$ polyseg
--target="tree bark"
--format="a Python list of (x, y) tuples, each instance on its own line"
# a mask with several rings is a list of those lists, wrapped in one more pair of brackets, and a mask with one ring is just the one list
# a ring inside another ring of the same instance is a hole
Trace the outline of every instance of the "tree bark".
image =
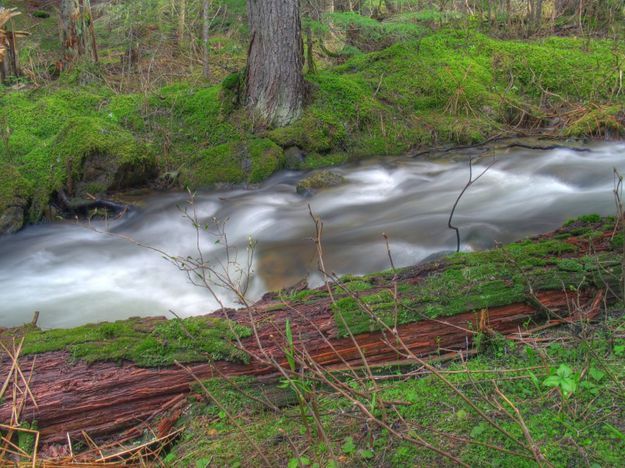
[(179, 0), (179, 6), (178, 23), (177, 32), (178, 44), (181, 49), (184, 44), (185, 37), (186, 19), (186, 0)]
[(61, 0), (61, 18), (63, 58), (62, 60), (63, 68), (67, 68), (71, 66), (81, 54), (81, 43), (78, 32), (78, 23), (80, 19), (80, 9), (79, 0)]
[(246, 76), (245, 102), (258, 126), (286, 126), (300, 117), (304, 107), (305, 85), (303, 74), (303, 48), (298, 0), (248, 0), (248, 9), (251, 37), (249, 49)]

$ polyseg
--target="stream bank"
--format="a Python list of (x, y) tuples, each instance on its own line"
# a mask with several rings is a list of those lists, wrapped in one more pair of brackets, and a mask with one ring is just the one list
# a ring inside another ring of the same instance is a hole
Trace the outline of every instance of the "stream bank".
[[(67, 431), (76, 437), (83, 429), (93, 436), (111, 434), (137, 424), (137, 418), (150, 417), (163, 405), (168, 408), (189, 391), (193, 377), (180, 369), (144, 369), (131, 362), (133, 348), (142, 360), (151, 352), (156, 359), (150, 365), (162, 366), (177, 361), (195, 363), (192, 368), (197, 377), (273, 375), (277, 370), (263, 361), (268, 353), (285, 366), (284, 346), (280, 333), (288, 320), (293, 328), (295, 346), (307, 349), (318, 364), (336, 369), (351, 365), (358, 366), (364, 349), (370, 365), (387, 365), (401, 358), (380, 329), (362, 310), (354, 307), (355, 297), (369, 305), (376, 316), (387, 324), (398, 323), (399, 335), (414, 354), (424, 356), (444, 352), (469, 352), (478, 333), (516, 335), (548, 321), (553, 326), (572, 320), (592, 320), (598, 316), (602, 305), (614, 303), (621, 283), (623, 235), (614, 233), (614, 219), (589, 216), (573, 222), (555, 232), (492, 251), (458, 254), (415, 267), (358, 278), (345, 278), (333, 286), (336, 302), (332, 301), (325, 288), (269, 295), (248, 309), (224, 311), (199, 322), (195, 319), (175, 320), (163, 329), (163, 319), (141, 319), (43, 332), (30, 326), (2, 331), (3, 341), (24, 337), (22, 352), (27, 356), (22, 368), (28, 368), (32, 356), (37, 355), (32, 387), (38, 401), (38, 407), (27, 406), (25, 412), (38, 421), (43, 440), (50, 442), (65, 441)], [(238, 348), (224, 321), (226, 317), (237, 322), (245, 355), (233, 353)], [(199, 350), (196, 343), (208, 340), (222, 350)], [(396, 280), (400, 293), (397, 304), (387, 296)], [(10, 410), (6, 402), (0, 409), (0, 418), (5, 418)], [(577, 312), (567, 319), (573, 299), (578, 305)], [(254, 319), (258, 335), (251, 336), (250, 316)], [(358, 347), (346, 332), (345, 325), (353, 330)], [(395, 303), (399, 308), (398, 317), (391, 316)], [(10, 364), (5, 358), (0, 368), (7, 370)]]

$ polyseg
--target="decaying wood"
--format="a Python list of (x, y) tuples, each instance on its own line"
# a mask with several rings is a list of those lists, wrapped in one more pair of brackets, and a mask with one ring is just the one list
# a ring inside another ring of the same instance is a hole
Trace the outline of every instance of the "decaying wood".
[(0, 7), (0, 80), (5, 81), (10, 75), (19, 76), (20, 71), (19, 69), (17, 49), (17, 38), (28, 36), (28, 32), (9, 30), (7, 26), (10, 20), (21, 13), (14, 8), (6, 8)]
[[(148, 424), (161, 410), (175, 408), (191, 390), (193, 378), (187, 371), (177, 368), (140, 368), (131, 363), (98, 362), (90, 365), (84, 362), (71, 362), (68, 352), (50, 352), (37, 356), (35, 371), (29, 386), (39, 407), (29, 400), (22, 412), (23, 419), (38, 421), (43, 444), (56, 443), (66, 445), (68, 438), (79, 440), (83, 430), (93, 438), (122, 432), (132, 427), (126, 436), (141, 430), (142, 421)], [(291, 324), (296, 346), (304, 348), (316, 362), (330, 369), (340, 369), (348, 365), (359, 366), (362, 352), (370, 365), (395, 363), (401, 358), (381, 332), (357, 334), (354, 339), (340, 337), (327, 298), (291, 307), (281, 305), (271, 293), (250, 308), (228, 313), (229, 318), (244, 324), (253, 316), (258, 329), (258, 341), (253, 336), (242, 341), (253, 354), (259, 354), (259, 344), (279, 361), (284, 361), (281, 333), (288, 318)], [(603, 291), (590, 289), (574, 292), (554, 290), (535, 293), (541, 306), (519, 303), (437, 319), (425, 320), (399, 326), (397, 331), (407, 347), (417, 356), (425, 356), (469, 351), (475, 331), (496, 332), (519, 339), (525, 336), (523, 331), (528, 323), (548, 326), (579, 318), (590, 319), (598, 314), (604, 298)], [(187, 366), (199, 378), (246, 375), (270, 378), (275, 375), (275, 369), (255, 361), (245, 364), (221, 361), (210, 364), (198, 364)], [(419, 282), (437, 269), (436, 264), (425, 264), (405, 271), (400, 276), (400, 281)], [(566, 318), (574, 301), (582, 306), (583, 315)], [(10, 420), (11, 408), (5, 403), (0, 408), (0, 422)], [(0, 363), (0, 375), (5, 375), (11, 367), (11, 361), (6, 359)], [(24, 357), (20, 363), (23, 369), (31, 368), (34, 357)], [(555, 321), (547, 322), (545, 308), (557, 313)]]

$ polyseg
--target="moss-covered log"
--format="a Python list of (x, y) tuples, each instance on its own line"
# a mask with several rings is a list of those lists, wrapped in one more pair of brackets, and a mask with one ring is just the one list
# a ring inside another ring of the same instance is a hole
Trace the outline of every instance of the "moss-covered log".
[[(550, 320), (562, 323), (571, 312), (589, 318), (596, 317), (603, 300), (614, 301), (621, 283), (622, 235), (614, 233), (614, 221), (592, 216), (571, 223), (556, 232), (491, 251), (450, 256), (439, 261), (405, 269), (357, 278), (346, 278), (334, 286), (334, 305), (324, 289), (307, 290), (288, 295), (273, 292), (251, 308), (228, 312), (228, 318), (237, 322), (236, 329), (247, 351), (259, 356), (258, 345), (282, 363), (284, 343), (280, 335), (288, 319), (291, 324), (296, 346), (305, 348), (317, 362), (331, 368), (361, 364), (359, 346), (371, 364), (389, 364), (401, 359), (374, 322), (355, 304), (361, 300), (384, 321), (396, 320), (391, 311), (397, 305), (397, 328), (407, 347), (418, 356), (451, 351), (466, 350), (479, 333), (517, 334), (523, 329)], [(192, 318), (183, 322), (152, 318), (85, 326), (70, 330), (38, 331), (29, 327), (2, 331), (2, 339), (24, 335), (24, 369), (28, 369), (37, 354), (32, 386), (39, 408), (28, 407), (24, 415), (38, 421), (45, 441), (63, 441), (67, 432), (79, 434), (82, 429), (94, 436), (105, 435), (137, 424), (190, 390), (191, 376), (177, 368), (157, 368), (145, 366), (166, 366), (175, 360), (194, 363), (191, 367), (199, 378), (223, 375), (272, 375), (276, 370), (253, 359), (248, 363), (243, 353), (234, 346), (232, 331), (223, 318)], [(249, 335), (250, 316), (257, 322), (258, 338)], [(11, 411), (6, 402), (0, 409), (0, 420), (7, 420)], [(346, 325), (354, 332), (358, 348), (346, 333)], [(397, 280), (397, 300), (390, 300), (388, 296), (393, 289)], [(0, 366), (0, 375), (7, 372), (9, 363), (5, 359)], [(578, 310), (570, 310), (573, 302), (580, 305)]]

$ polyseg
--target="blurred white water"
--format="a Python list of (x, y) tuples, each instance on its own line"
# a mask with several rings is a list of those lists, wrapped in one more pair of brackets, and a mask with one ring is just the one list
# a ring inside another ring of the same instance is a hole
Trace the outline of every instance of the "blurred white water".
[[(339, 274), (360, 274), (388, 268), (388, 261), (381, 233), (388, 233), (396, 265), (412, 265), (435, 253), (455, 249), (455, 233), (446, 228), (449, 210), (468, 178), (467, 161), (457, 156), (452, 159), (433, 161), (403, 158), (385, 158), (335, 170), (346, 176), (347, 183), (304, 199), (295, 193), (295, 184), (304, 174), (292, 172), (279, 173), (258, 189), (198, 194), (195, 208), (204, 222), (213, 217), (227, 221), (228, 241), (243, 253), (250, 235), (258, 241), (250, 299), (257, 299), (267, 290), (288, 286), (309, 275), (311, 284), (319, 281), (311, 238), (315, 229), (308, 213), (307, 204), (324, 220), (324, 243), (327, 267)], [(40, 324), (44, 327), (62, 327), (140, 315), (166, 315), (169, 308), (182, 315), (208, 313), (217, 306), (207, 291), (191, 285), (184, 274), (153, 251), (69, 222), (28, 227), (16, 235), (0, 238), (0, 327), (29, 322), (35, 309), (41, 311)], [(590, 146), (591, 152), (509, 150), (497, 156), (497, 163), (462, 197), (454, 222), (460, 227), (465, 250), (491, 247), (495, 241), (507, 242), (556, 228), (567, 218), (587, 213), (613, 214), (613, 167), (625, 173), (625, 144), (609, 143)], [(195, 255), (195, 231), (177, 207), (185, 204), (187, 193), (155, 195), (122, 220), (109, 225), (110, 230), (175, 255)], [(201, 246), (208, 257), (223, 258), (223, 247), (208, 235)], [(474, 171), (478, 174), (487, 162), (475, 164)], [(234, 305), (232, 298), (222, 291), (226, 304)]]

